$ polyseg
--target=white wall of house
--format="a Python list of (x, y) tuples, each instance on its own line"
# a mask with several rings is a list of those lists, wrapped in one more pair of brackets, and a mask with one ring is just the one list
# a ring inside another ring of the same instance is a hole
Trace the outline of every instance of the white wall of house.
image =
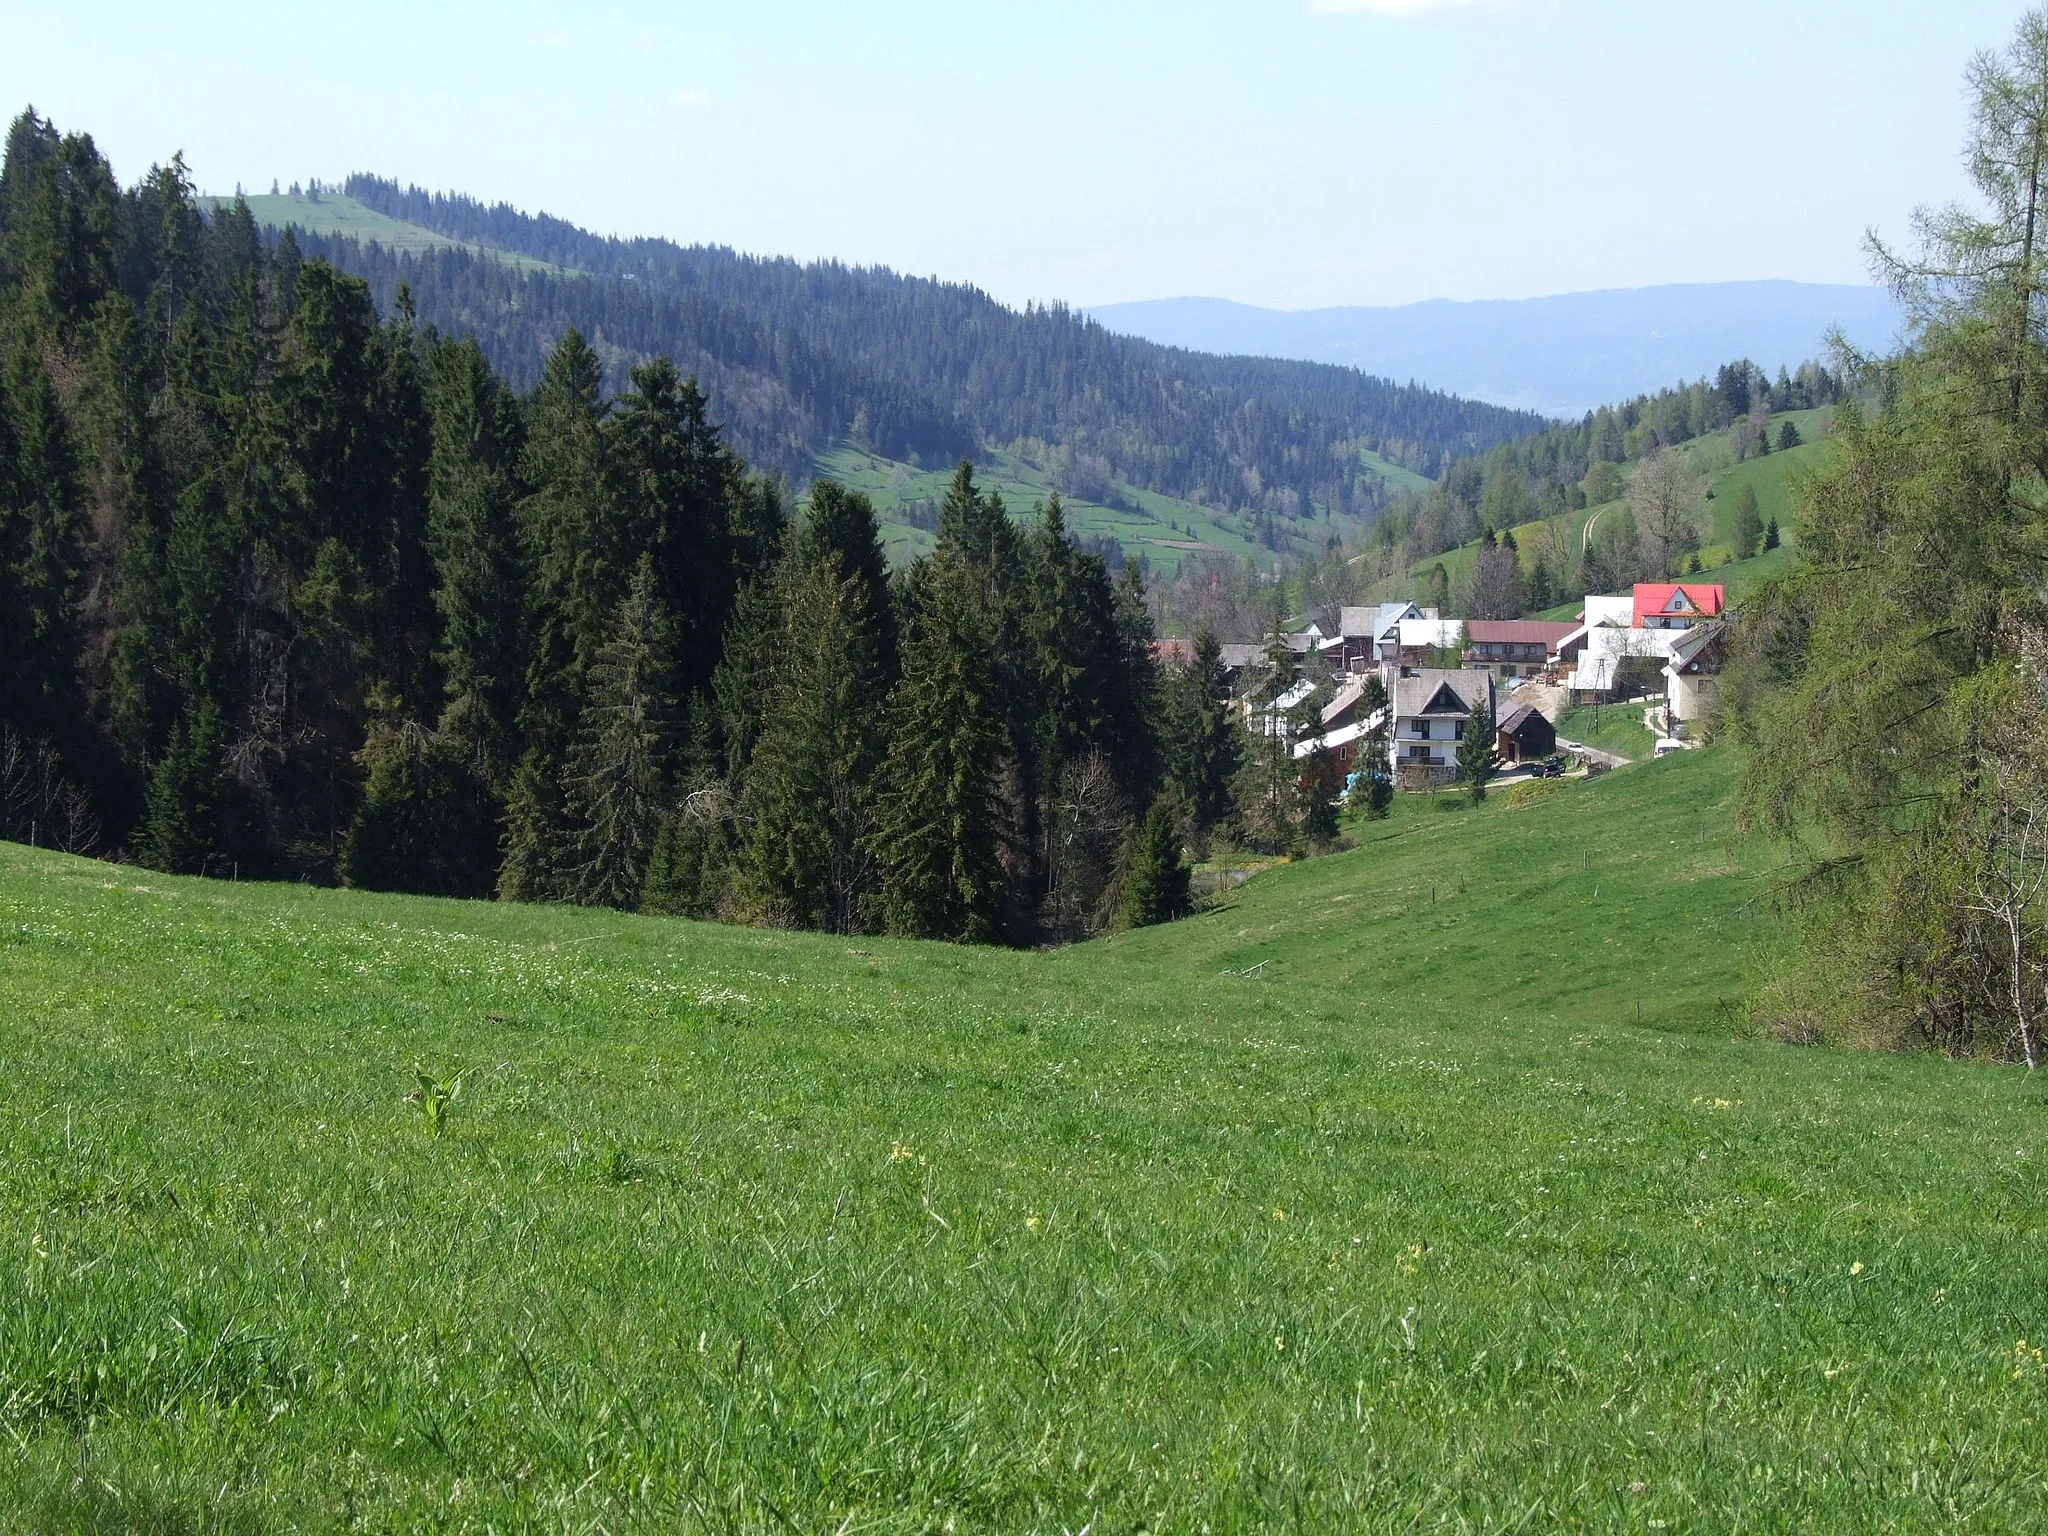
[(1668, 713), (1674, 722), (1691, 723), (1699, 721), (1712, 711), (1718, 698), (1718, 677), (1711, 675), (1684, 674), (1667, 667), (1666, 672)]

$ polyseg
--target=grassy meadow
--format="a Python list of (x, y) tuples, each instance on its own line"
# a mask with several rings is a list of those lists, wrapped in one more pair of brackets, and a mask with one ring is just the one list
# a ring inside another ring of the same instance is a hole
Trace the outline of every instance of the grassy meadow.
[[(448, 237), (423, 227), (382, 213), (340, 192), (322, 191), (316, 201), (304, 195), (278, 194), (244, 195), (258, 225), (280, 229), (291, 226), (324, 235), (377, 243), (390, 250), (415, 253), (448, 248), (482, 252), (486, 247)], [(521, 254), (492, 250), (497, 259), (518, 269), (559, 273), (569, 270)], [(215, 197), (212, 202), (232, 204), (232, 199)]]
[[(1128, 555), (1143, 555), (1153, 568), (1173, 571), (1190, 555), (1224, 554), (1269, 562), (1272, 553), (1247, 536), (1237, 518), (1194, 502), (1121, 483), (1114, 486), (1113, 505), (1073, 496), (1061, 497), (1070, 531), (1095, 538), (1114, 538)], [(892, 562), (901, 565), (936, 546), (935, 532), (912, 524), (908, 517), (916, 508), (934, 517), (955, 469), (955, 465), (916, 466), (878, 456), (853, 445), (843, 445), (816, 459), (816, 471), (868, 495), (877, 510), (884, 542)], [(979, 485), (1000, 492), (1013, 516), (1028, 525), (1033, 508), (1055, 493), (1048, 475), (1018, 454), (986, 449), (974, 457)], [(1367, 469), (1398, 488), (1424, 489), (1429, 481), (1367, 450), (1360, 455)], [(1363, 526), (1363, 520), (1338, 518), (1318, 527), (1340, 537), (1354, 536)]]
[[(1236, 556), (1270, 557), (1228, 519), (1194, 503), (1129, 486), (1119, 486), (1115, 508), (1079, 497), (1061, 497), (1069, 531), (1094, 537), (1113, 537), (1130, 554), (1142, 553), (1154, 568), (1175, 569), (1187, 554), (1227, 553)], [(920, 467), (886, 459), (853, 446), (843, 446), (817, 458), (817, 472), (868, 495), (877, 511), (885, 546), (893, 563), (903, 564), (936, 546), (936, 534), (907, 521), (906, 514), (918, 507), (935, 517), (957, 466), (950, 464)], [(1028, 526), (1033, 509), (1055, 493), (1045, 474), (1017, 455), (987, 450), (975, 457), (977, 484), (1002, 495), (1012, 516)]]
[[(1349, 853), (1270, 869), (1211, 914), (1045, 955), (741, 930), (609, 914), (183, 880), (0, 845), (0, 1529), (31, 1531), (1778, 1531), (2008, 1531), (2048, 1525), (2039, 1439), (2048, 1386), (2048, 1249), (2041, 1241), (2044, 1091), (2013, 1070), (1792, 1047), (1753, 1037), (1740, 998), (1780, 939), (1758, 896), (1774, 859), (1728, 835), (1726, 755), (1708, 751), (1489, 800), (1407, 797)], [(425, 1110), (460, 1075), (437, 1136)]]

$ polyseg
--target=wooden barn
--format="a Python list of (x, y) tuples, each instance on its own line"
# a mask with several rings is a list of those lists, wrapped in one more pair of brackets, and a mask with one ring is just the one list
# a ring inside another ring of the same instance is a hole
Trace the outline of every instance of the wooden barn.
[(1496, 751), (1506, 763), (1540, 762), (1555, 753), (1557, 737), (1553, 725), (1533, 704), (1523, 703), (1512, 706), (1498, 722)]

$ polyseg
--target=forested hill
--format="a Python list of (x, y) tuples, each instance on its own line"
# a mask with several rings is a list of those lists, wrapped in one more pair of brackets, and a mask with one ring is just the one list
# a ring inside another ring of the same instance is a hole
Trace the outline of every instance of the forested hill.
[[(821, 416), (810, 431), (854, 440), (892, 454), (914, 447), (913, 431), (939, 436), (956, 416), (984, 446), (1033, 449), (1137, 486), (1283, 525), (1311, 516), (1369, 511), (1385, 490), (1361, 455), (1366, 450), (1431, 476), (1452, 460), (1543, 429), (1545, 420), (1330, 365), (1198, 354), (1119, 336), (1061, 307), (1009, 309), (975, 288), (836, 263), (749, 257), (724, 248), (598, 237), (560, 220), (357, 175), (346, 183), (347, 196), (380, 213), (455, 240), (535, 259), (601, 279), (580, 291), (533, 272), (503, 280), (508, 295), (526, 282), (546, 291), (561, 318), (660, 302), (620, 299), (620, 289), (726, 307), (805, 360), (858, 371), (870, 392), (894, 384), (901, 414)], [(539, 364), (546, 321), (497, 321), (477, 312), (469, 323), (497, 329), (495, 361), (513, 378), (529, 377)], [(472, 277), (475, 266), (460, 259), (379, 256), (377, 264), (408, 271), (425, 314), (443, 305), (435, 283)], [(743, 439), (753, 435), (748, 400), (728, 400), (712, 394)], [(855, 388), (836, 396), (842, 407), (863, 393)], [(689, 347), (663, 342), (681, 357)]]
[(786, 326), (775, 326), (725, 300), (674, 285), (520, 268), (458, 246), (408, 251), (293, 227), (289, 237), (304, 258), (323, 259), (368, 281), (381, 313), (393, 312), (401, 284), (408, 288), (419, 319), (445, 333), (474, 336), (508, 383), (531, 390), (552, 347), (572, 326), (591, 338), (604, 362), (608, 392), (624, 393), (632, 364), (666, 354), (705, 388), (730, 443), (749, 463), (805, 484), (817, 455), (845, 436), (889, 459), (948, 463), (975, 452), (979, 439), (963, 418), (916, 389), (817, 347)]

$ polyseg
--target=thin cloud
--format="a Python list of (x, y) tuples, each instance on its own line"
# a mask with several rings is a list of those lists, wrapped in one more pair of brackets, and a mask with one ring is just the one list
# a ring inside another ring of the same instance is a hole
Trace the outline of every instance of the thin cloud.
[(695, 89), (686, 89), (675, 94), (672, 98), (672, 104), (677, 108), (694, 111), (707, 109), (711, 104), (711, 97), (707, 92)]
[(1514, 0), (1310, 0), (1308, 9), (1311, 14), (1366, 14), (1397, 17), (1413, 17), (1442, 11), (1475, 9), (1497, 11), (1511, 9)]

